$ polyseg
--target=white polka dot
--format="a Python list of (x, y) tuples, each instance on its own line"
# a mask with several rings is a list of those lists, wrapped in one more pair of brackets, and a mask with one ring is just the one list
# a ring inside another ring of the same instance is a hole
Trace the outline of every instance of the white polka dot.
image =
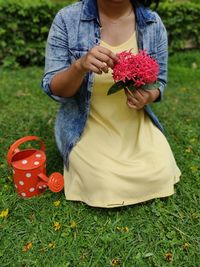
[(39, 163), (40, 162), (36, 161), (35, 160), (34, 165), (39, 165)]
[(39, 189), (42, 189), (44, 187), (40, 186), (39, 185)]
[(26, 160), (22, 160), (22, 164), (27, 164), (28, 161)]
[(31, 177), (31, 173), (26, 173), (26, 177), (29, 178)]
[(13, 168), (13, 174), (15, 174), (15, 170)]
[(47, 186), (45, 185), (43, 185), (43, 188), (47, 188)]
[(21, 185), (24, 185), (24, 182), (23, 181), (19, 181), (20, 186)]
[(35, 187), (34, 189), (33, 187), (29, 189), (30, 192), (34, 192), (35, 191)]
[(15, 188), (18, 188), (16, 184), (15, 183)]
[(26, 195), (26, 193), (21, 193), (21, 194), (24, 198)]
[(41, 154), (36, 154), (36, 157), (39, 158), (41, 157)]

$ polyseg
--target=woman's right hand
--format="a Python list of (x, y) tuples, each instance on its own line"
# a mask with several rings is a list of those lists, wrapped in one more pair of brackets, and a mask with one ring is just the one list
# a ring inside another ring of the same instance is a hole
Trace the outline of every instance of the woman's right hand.
[(95, 46), (85, 55), (78, 59), (76, 63), (78, 68), (82, 73), (87, 73), (85, 72), (91, 71), (97, 74), (102, 74), (102, 72), (107, 73), (108, 73), (108, 69), (111, 68), (111, 70), (114, 66), (114, 64), (117, 60), (117, 57), (113, 52), (106, 48), (101, 46)]
[(84, 77), (87, 72), (93, 72), (97, 74), (102, 74), (102, 72), (107, 73), (109, 68), (113, 69), (114, 64), (117, 60), (116, 56), (113, 52), (106, 48), (99, 46), (94, 46), (88, 53), (77, 60), (68, 68), (64, 70), (57, 73), (53, 78), (50, 85), (51, 90), (54, 95), (64, 97), (71, 97), (75, 95), (79, 89), (83, 81)]

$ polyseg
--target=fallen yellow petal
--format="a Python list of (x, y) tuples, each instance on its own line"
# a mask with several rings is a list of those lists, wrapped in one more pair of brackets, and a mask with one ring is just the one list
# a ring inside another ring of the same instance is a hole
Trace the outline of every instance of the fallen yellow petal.
[(183, 250), (187, 251), (185, 250), (188, 250), (190, 245), (188, 244), (190, 243), (186, 243), (182, 246)]
[(181, 90), (180, 91), (184, 92), (188, 90), (187, 88), (183, 87), (179, 89)]
[(13, 182), (13, 177), (12, 176), (8, 176), (7, 179), (12, 182)]
[(33, 245), (32, 242), (27, 243), (23, 248), (22, 251), (25, 252), (31, 249)]
[(198, 169), (198, 167), (196, 166), (191, 166), (190, 168), (192, 172), (196, 172)]
[(59, 199), (58, 201), (54, 201), (53, 204), (55, 207), (58, 207), (60, 204), (61, 203)]
[(192, 152), (192, 148), (190, 147), (189, 147), (185, 149), (185, 152), (190, 153)]
[(52, 243), (50, 243), (49, 242), (48, 247), (54, 249), (56, 246), (54, 242)]
[(8, 215), (9, 211), (8, 207), (6, 210), (1, 211), (0, 216), (0, 218), (6, 218)]
[(120, 260), (116, 259), (112, 259), (112, 261), (111, 262), (113, 266), (116, 266), (121, 264)]
[(60, 230), (61, 226), (62, 225), (58, 222), (54, 222), (54, 229), (55, 231)]
[(123, 229), (124, 232), (129, 232), (129, 229), (126, 225)]
[(77, 227), (77, 225), (75, 221), (71, 221), (70, 224), (70, 228), (72, 228), (72, 229)]
[(170, 262), (171, 260), (172, 262), (173, 256), (171, 252), (167, 252), (166, 254), (165, 252), (165, 259)]

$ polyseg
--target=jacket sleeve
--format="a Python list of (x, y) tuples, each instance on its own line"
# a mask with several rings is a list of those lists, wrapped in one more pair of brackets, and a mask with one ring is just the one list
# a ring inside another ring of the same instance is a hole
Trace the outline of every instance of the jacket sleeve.
[(53, 95), (53, 94), (50, 88), (50, 84), (53, 77), (58, 72), (68, 68), (70, 65), (69, 53), (68, 46), (68, 39), (67, 30), (62, 17), (61, 12), (58, 12), (54, 19), (49, 32), (47, 41), (46, 45), (45, 56), (45, 69), (43, 77), (41, 82), (41, 86), (45, 93), (57, 101), (63, 103), (67, 101), (67, 98), (57, 96)]
[(160, 71), (158, 76), (158, 80), (160, 84), (159, 91), (160, 89), (160, 97), (154, 102), (158, 102), (162, 100), (163, 99), (164, 91), (165, 88), (167, 83), (168, 67), (168, 41), (167, 32), (165, 27), (159, 16), (157, 14), (157, 43), (157, 60), (160, 67)]

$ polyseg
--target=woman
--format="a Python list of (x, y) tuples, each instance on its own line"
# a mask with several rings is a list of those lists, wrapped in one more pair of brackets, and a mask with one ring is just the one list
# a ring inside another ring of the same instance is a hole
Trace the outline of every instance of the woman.
[[(158, 15), (143, 5), (148, 6), (151, 1), (121, 0), (85, 0), (62, 9), (56, 16), (49, 32), (46, 50), (46, 57), (45, 74), (42, 81), (42, 86), (45, 92), (53, 98), (62, 104), (56, 121), (55, 132), (57, 144), (65, 163), (64, 171), (66, 199), (84, 202), (92, 206), (107, 208), (133, 204), (159, 197), (165, 197), (174, 194), (174, 184), (179, 181), (180, 173), (168, 143), (162, 132), (162, 127), (157, 118), (147, 104), (162, 100), (164, 88), (166, 84), (167, 68), (167, 36), (165, 28)], [(130, 94), (126, 94), (122, 91), (110, 96), (106, 95), (109, 87), (113, 84), (112, 69), (117, 59), (116, 54), (121, 51), (131, 49), (135, 54), (140, 49), (146, 49), (148, 53), (157, 60), (160, 66), (159, 81), (160, 85), (157, 89), (149, 91), (139, 89)]]

